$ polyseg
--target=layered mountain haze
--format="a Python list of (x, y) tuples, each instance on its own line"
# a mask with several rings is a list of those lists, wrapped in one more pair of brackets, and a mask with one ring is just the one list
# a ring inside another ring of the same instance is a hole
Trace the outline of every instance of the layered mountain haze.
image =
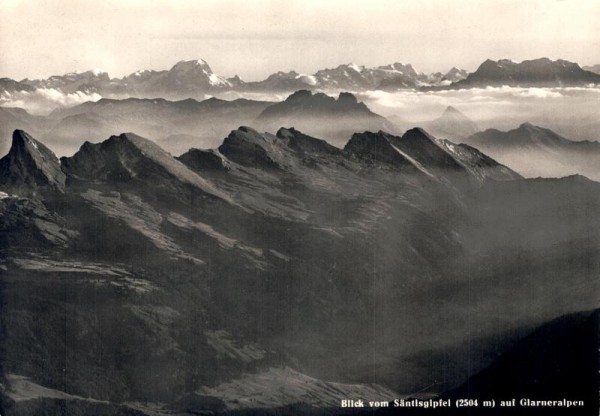
[(598, 74), (600, 74), (600, 64), (596, 64), (596, 65), (587, 66), (583, 66), (582, 68), (587, 71), (592, 72)]
[(73, 154), (83, 141), (97, 142), (108, 136), (118, 134), (122, 131), (135, 131), (155, 141), (173, 154), (181, 154), (192, 147), (206, 148), (217, 146), (220, 141), (230, 130), (232, 125), (249, 125), (264, 131), (275, 132), (281, 126), (294, 126), (316, 136), (322, 137), (341, 147), (355, 131), (382, 130), (393, 133), (398, 131), (395, 125), (371, 110), (351, 93), (340, 93), (337, 99), (324, 94), (302, 90), (294, 93), (281, 102), (273, 102), (238, 99), (227, 101), (212, 97), (201, 102), (191, 99), (176, 101), (161, 99), (144, 99), (130, 98), (122, 100), (102, 99), (96, 102), (88, 102), (69, 108), (55, 110), (47, 117), (32, 116), (23, 110), (0, 108), (0, 115), (5, 117), (7, 127), (31, 126), (34, 131), (39, 132), (44, 141), (56, 148), (60, 155)]
[(452, 106), (448, 106), (444, 111), (440, 117), (428, 122), (424, 123), (424, 126), (435, 135), (441, 138), (445, 138), (457, 140), (464, 139), (476, 133), (480, 130), (476, 123)]
[(230, 130), (232, 125), (252, 124), (265, 108), (274, 103), (241, 99), (228, 101), (212, 98), (202, 101), (191, 99), (179, 101), (170, 101), (163, 99), (131, 99), (115, 100), (103, 99), (97, 102), (90, 102), (67, 109), (54, 111), (50, 116), (60, 121), (49, 131), (44, 134), (44, 141), (70, 147), (71, 151), (64, 150), (63, 154), (71, 154), (81, 143), (81, 138), (96, 142), (109, 135), (125, 131), (135, 131), (158, 142), (172, 153), (179, 154), (194, 146), (210, 147), (215, 145)]
[[(600, 221), (587, 213), (600, 208), (600, 185), (581, 177), (548, 180), (524, 178), (473, 147), (438, 140), (422, 128), (413, 128), (400, 136), (385, 131), (352, 133), (343, 149), (295, 128), (278, 128), (275, 135), (244, 126), (227, 133), (218, 149), (191, 149), (176, 159), (152, 141), (131, 133), (116, 135), (98, 144), (84, 143), (75, 155), (58, 160), (49, 149), (24, 132), (17, 131), (9, 154), (1, 160), (0, 236), (2, 255), (2, 336), (3, 408), (16, 414), (52, 409), (57, 400), (88, 413), (104, 410), (138, 415), (269, 410), (302, 403), (310, 410), (332, 408), (349, 395), (380, 400), (442, 392), (457, 387), (490, 364), (532, 328), (558, 316), (597, 307)], [(273, 107), (271, 116), (314, 114), (296, 98), (328, 103), (318, 111), (334, 111), (340, 105), (366, 112), (350, 95), (335, 99), (301, 91), (300, 96)]]
[(291, 95), (284, 101), (268, 107), (257, 117), (254, 124), (260, 129), (268, 131), (274, 131), (280, 126), (293, 126), (312, 135), (325, 138), (334, 145), (341, 147), (354, 132), (364, 130), (382, 130), (392, 133), (397, 132), (396, 126), (381, 116), (374, 113), (363, 103), (358, 101), (354, 95), (349, 93), (340, 93), (337, 99), (322, 93), (313, 93), (307, 90), (300, 90)]
[(546, 128), (535, 126), (530, 123), (523, 123), (517, 128), (505, 132), (494, 129), (490, 129), (474, 134), (463, 141), (474, 146), (527, 177), (559, 177), (577, 174), (581, 174), (595, 180), (600, 180), (600, 143), (595, 141), (571, 141)]

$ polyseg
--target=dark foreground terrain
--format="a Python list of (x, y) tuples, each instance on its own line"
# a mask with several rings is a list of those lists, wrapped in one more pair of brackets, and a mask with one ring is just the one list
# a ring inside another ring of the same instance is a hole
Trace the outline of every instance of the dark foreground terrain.
[(23, 131), (15, 131), (10, 152), (0, 162), (0, 284), (2, 415), (85, 415), (240, 414), (357, 414), (363, 411), (339, 409), (341, 399), (384, 400), (415, 397), (486, 398), (585, 399), (597, 414), (598, 370), (598, 313), (586, 312), (598, 307), (600, 290), (600, 185), (580, 175), (556, 179), (525, 179), (472, 147), (437, 140), (422, 129), (411, 129), (400, 137), (380, 132), (355, 133), (342, 150), (294, 129), (280, 129), (275, 136), (244, 127), (231, 132), (216, 150), (191, 149), (176, 159), (153, 142), (127, 132), (97, 144), (85, 143), (75, 155), (59, 160), (46, 146)]

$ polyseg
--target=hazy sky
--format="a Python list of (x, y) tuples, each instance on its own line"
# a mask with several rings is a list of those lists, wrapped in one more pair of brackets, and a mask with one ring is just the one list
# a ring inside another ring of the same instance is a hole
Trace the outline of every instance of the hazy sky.
[(594, 0), (338, 0), (303, 1), (235, 0), (214, 1), (206, 0), (0, 0), (0, 75), (17, 79), (46, 77), (76, 70), (103, 69), (113, 76), (122, 76), (138, 69), (167, 69), (179, 60), (204, 58), (217, 74), (228, 76), (238, 74), (245, 80), (261, 79), (278, 70), (295, 70), (305, 73), (350, 62), (370, 66), (395, 62), (410, 63), (422, 72), (445, 71), (455, 64), (473, 71), (485, 58), (522, 60), (545, 56), (576, 61), (584, 65), (600, 63), (600, 0)]

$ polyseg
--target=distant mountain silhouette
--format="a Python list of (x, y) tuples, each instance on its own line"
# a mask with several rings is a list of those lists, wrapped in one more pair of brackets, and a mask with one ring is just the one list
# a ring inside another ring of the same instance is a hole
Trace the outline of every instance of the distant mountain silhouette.
[(454, 67), (446, 72), (425, 73), (416, 71), (411, 64), (394, 63), (371, 68), (351, 63), (332, 68), (318, 70), (313, 74), (302, 74), (295, 71), (277, 72), (260, 81), (245, 82), (238, 75), (227, 78), (214, 73), (208, 63), (202, 59), (177, 62), (173, 67), (167, 70), (140, 70), (121, 78), (110, 78), (106, 72), (94, 70), (52, 76), (46, 79), (28, 79), (17, 81), (7, 78), (0, 78), (0, 100), (10, 100), (10, 94), (21, 92), (32, 92), (36, 89), (55, 89), (67, 94), (75, 93), (98, 94), (105, 98), (154, 98), (159, 97), (174, 100), (193, 98), (200, 100), (219, 94), (230, 92), (242, 92), (287, 93), (304, 89), (314, 90), (353, 91), (379, 90), (394, 91), (401, 89), (456, 89), (491, 86), (551, 87), (574, 86), (586, 86), (600, 83), (596, 67), (581, 68), (578, 64), (564, 60), (551, 61), (548, 57), (516, 63), (507, 59), (495, 61), (489, 59), (482, 63), (476, 71), (470, 74), (465, 70)]
[(474, 134), (463, 141), (477, 148), (520, 173), (529, 177), (541, 176), (546, 177), (571, 175), (580, 173), (596, 180), (600, 179), (600, 143), (596, 142), (584, 141), (575, 142), (562, 137), (551, 130), (523, 122), (518, 128), (505, 132), (494, 129), (490, 129)]
[(448, 106), (440, 117), (424, 124), (425, 128), (437, 137), (450, 139), (453, 140), (462, 140), (476, 133), (480, 130), (476, 123), (470, 119), (454, 107)]
[(238, 75), (228, 78), (215, 74), (206, 61), (200, 59), (178, 62), (169, 70), (157, 70), (145, 69), (137, 71), (122, 78), (110, 78), (107, 73), (99, 70), (91, 70), (52, 76), (46, 79), (25, 79), (19, 82), (8, 78), (0, 78), (0, 99), (9, 99), (8, 95), (20, 92), (31, 92), (38, 88), (45, 89), (55, 89), (66, 94), (79, 93), (98, 94), (105, 98), (154, 98), (159, 97), (174, 100), (179, 100), (189, 98), (204, 99), (208, 96), (229, 91), (246, 92), (291, 92), (303, 89), (315, 89), (339, 91), (344, 90), (356, 91), (382, 89), (414, 88), (424, 86), (444, 85), (465, 78), (466, 71), (453, 68), (445, 74), (439, 72), (428, 74), (418, 72), (409, 64), (397, 63), (371, 68), (350, 63), (333, 68), (319, 70), (313, 74), (301, 74), (295, 71), (284, 72), (280, 71), (270, 75), (262, 81), (245, 82)]
[(269, 106), (255, 120), (257, 128), (268, 131), (275, 131), (281, 126), (294, 127), (311, 135), (324, 138), (336, 145), (343, 146), (354, 132), (368, 130), (374, 131), (382, 130), (392, 133), (396, 132), (396, 127), (383, 117), (374, 113), (363, 103), (358, 101), (355, 96), (349, 93), (340, 93), (337, 99), (322, 93), (313, 93), (307, 90), (302, 90), (294, 93), (282, 102)]
[(547, 58), (528, 60), (518, 63), (505, 59), (494, 61), (489, 59), (482, 63), (476, 71), (468, 75), (466, 79), (453, 83), (452, 88), (465, 88), (506, 85), (510, 86), (531, 87), (585, 86), (600, 83), (600, 75), (582, 69), (578, 64), (564, 60), (553, 61)]
[(584, 69), (584, 70), (598, 74), (600, 74), (600, 64), (596, 64), (596, 65), (587, 66), (583, 66), (582, 69)]

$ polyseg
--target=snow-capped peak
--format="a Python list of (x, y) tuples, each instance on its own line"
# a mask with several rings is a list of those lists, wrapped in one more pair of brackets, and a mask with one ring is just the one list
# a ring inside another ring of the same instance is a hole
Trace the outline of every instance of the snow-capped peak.
[(313, 75), (302, 74), (298, 74), (295, 78), (308, 85), (309, 85), (313, 86), (317, 84), (317, 78)]
[(209, 83), (214, 86), (231, 86), (231, 83), (217, 75), (213, 73), (212, 72), (209, 76)]
[(361, 72), (364, 68), (363, 66), (360, 66), (356, 64), (352, 63), (351, 63), (347, 65), (348, 67), (349, 68), (357, 72)]

